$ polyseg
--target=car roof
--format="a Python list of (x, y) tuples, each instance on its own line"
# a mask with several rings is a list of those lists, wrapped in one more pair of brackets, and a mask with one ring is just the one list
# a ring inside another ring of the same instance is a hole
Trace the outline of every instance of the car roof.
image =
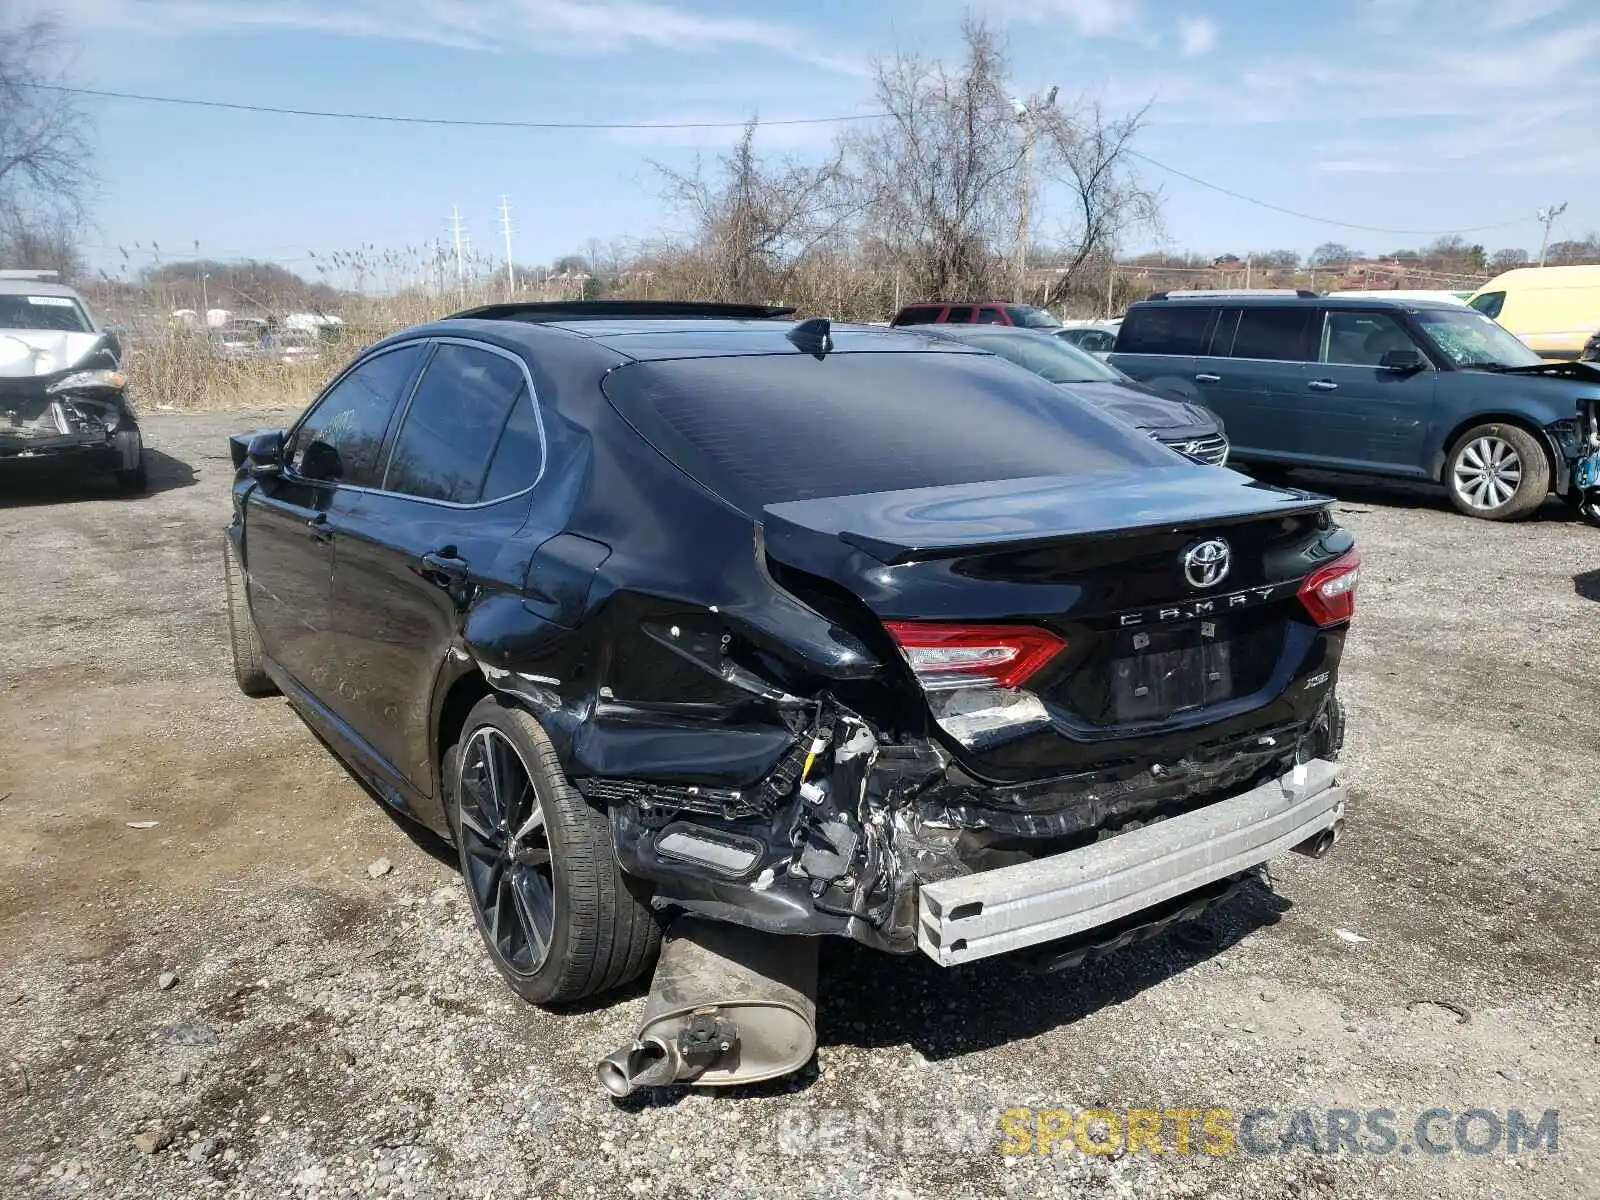
[(79, 294), (69, 286), (53, 282), (22, 278), (8, 278), (0, 275), (0, 295), (25, 295), (66, 297), (82, 302)]
[(1217, 306), (1248, 308), (1253, 307), (1335, 307), (1346, 309), (1384, 311), (1401, 310), (1443, 310), (1459, 312), (1463, 306), (1447, 301), (1415, 298), (1407, 299), (1387, 299), (1322, 295), (1312, 296), (1241, 296), (1230, 298), (1224, 294), (1208, 294), (1191, 298), (1181, 298), (1177, 296), (1134, 302), (1129, 309), (1156, 307)]
[[(548, 352), (561, 343), (575, 351), (586, 348), (634, 361), (789, 354), (804, 352), (788, 336), (802, 323), (778, 319), (672, 318), (584, 318), (533, 322), (469, 317), (450, 318), (405, 330), (393, 337), (477, 336), (503, 345), (514, 345), (533, 353)], [(979, 352), (956, 346), (932, 346), (897, 329), (846, 323), (831, 323), (828, 355), (856, 353)]]

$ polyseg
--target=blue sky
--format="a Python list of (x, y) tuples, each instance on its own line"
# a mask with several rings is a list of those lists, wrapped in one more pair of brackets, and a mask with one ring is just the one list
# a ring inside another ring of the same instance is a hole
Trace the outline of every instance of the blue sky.
[[(1008, 36), (1018, 90), (1061, 84), (1063, 101), (1082, 96), (1118, 111), (1153, 102), (1138, 150), (1167, 165), (1281, 206), (1368, 226), (1429, 232), (1504, 225), (1468, 235), (1490, 246), (1538, 247), (1537, 207), (1569, 200), (1555, 238), (1600, 229), (1600, 158), (1592, 150), (1600, 113), (1600, 8), (1589, 0), (1124, 0), (770, 0), (34, 0), (64, 19), (80, 42), (74, 74), (84, 86), (272, 105), (471, 118), (590, 121), (742, 120), (871, 113), (870, 62), (899, 48), (953, 58), (964, 8), (986, 13)], [(108, 101), (92, 103), (101, 149), (94, 260), (110, 266), (117, 246), (158, 243), (165, 254), (289, 259), (365, 245), (416, 248), (443, 235), (455, 204), (476, 247), (498, 251), (497, 203), (510, 194), (518, 261), (547, 261), (588, 241), (654, 237), (673, 228), (649, 161), (684, 165), (696, 150), (714, 154), (734, 132), (498, 131), (374, 125)], [(1339, 228), (1269, 212), (1144, 164), (1140, 174), (1165, 192), (1164, 231), (1122, 249), (1191, 249), (1214, 254), (1283, 247), (1306, 251), (1329, 239), (1375, 253), (1428, 240), (1418, 235)], [(762, 146), (802, 157), (823, 153), (836, 128), (792, 125), (763, 132)], [(1035, 229), (1046, 236), (1065, 219), (1046, 196)]]

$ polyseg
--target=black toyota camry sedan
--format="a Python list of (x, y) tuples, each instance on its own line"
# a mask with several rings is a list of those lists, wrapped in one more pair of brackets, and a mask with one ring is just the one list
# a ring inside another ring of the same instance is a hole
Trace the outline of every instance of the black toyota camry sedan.
[[(1087, 936), (1120, 939), (1217, 899), (1286, 849), (1324, 854), (1343, 824), (1337, 670), (1358, 576), (1358, 555), (1324, 498), (1198, 464), (1090, 405), (1063, 405), (1053, 385), (966, 346), (735, 305), (497, 305), (401, 332), (366, 349), (288, 429), (238, 434), (226, 563), (236, 678), (249, 695), (281, 692), (379, 798), (455, 842), (486, 950), (514, 989), (533, 1002), (572, 1001), (644, 972), (679, 918), (809, 945), (829, 934), (951, 965), (1009, 951), (1047, 952)], [(736, 1045), (735, 1033), (697, 1007), (695, 1051)]]

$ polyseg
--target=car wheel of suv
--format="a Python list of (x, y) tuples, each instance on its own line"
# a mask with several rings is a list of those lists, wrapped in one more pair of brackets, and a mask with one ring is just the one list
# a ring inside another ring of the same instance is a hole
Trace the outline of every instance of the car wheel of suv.
[(264, 669), (264, 656), (252, 615), (248, 607), (244, 574), (231, 541), (224, 538), (225, 585), (233, 667), (239, 688), (246, 696), (261, 697), (276, 694), (278, 690)]
[(1462, 435), (1451, 449), (1445, 467), (1444, 482), (1453, 504), (1466, 515), (1496, 521), (1520, 519), (1540, 507), (1549, 492), (1550, 468), (1544, 450), (1533, 435), (1517, 426), (1496, 423), (1474, 427)]
[(480, 701), (469, 714), (459, 742), (446, 756), (447, 784), (463, 873), (478, 929), (495, 965), (520, 997), (539, 1004), (570, 1002), (616, 987), (640, 975), (655, 958), (661, 935), (642, 883), (624, 875), (617, 863), (606, 814), (590, 806), (565, 778), (550, 740), (530, 713), (492, 696)]

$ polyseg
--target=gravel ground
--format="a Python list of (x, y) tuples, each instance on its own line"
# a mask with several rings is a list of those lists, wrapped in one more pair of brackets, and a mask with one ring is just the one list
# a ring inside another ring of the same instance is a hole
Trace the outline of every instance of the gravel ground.
[[(629, 1039), (645, 1002), (642, 987), (586, 1008), (545, 1013), (514, 1000), (482, 956), (449, 851), (389, 818), (279, 700), (249, 702), (235, 692), (226, 660), (219, 531), (226, 518), (226, 433), (280, 420), (261, 413), (149, 418), (155, 493), (130, 501), (99, 490), (9, 484), (0, 506), (0, 950), (0, 1196), (859, 1196), (1600, 1196), (1600, 1007), (1591, 909), (1600, 860), (1596, 820), (1593, 667), (1600, 621), (1600, 536), (1552, 503), (1535, 523), (1501, 528), (1455, 516), (1431, 491), (1322, 479), (1366, 552), (1361, 607), (1344, 671), (1353, 807), (1347, 836), (1323, 863), (1292, 856), (1208, 921), (1216, 939), (1164, 937), (1077, 971), (1035, 978), (1002, 961), (952, 971), (830, 943), (823, 952), (819, 1058), (800, 1078), (737, 1092), (610, 1100), (593, 1083), (593, 1060)], [(1402, 1135), (1426, 1108), (1560, 1111), (1556, 1153), (1340, 1154), (1116, 1154), (1003, 1154), (995, 1112), (1013, 1106), (1252, 1110), (1310, 1110), (1392, 1108)]]

